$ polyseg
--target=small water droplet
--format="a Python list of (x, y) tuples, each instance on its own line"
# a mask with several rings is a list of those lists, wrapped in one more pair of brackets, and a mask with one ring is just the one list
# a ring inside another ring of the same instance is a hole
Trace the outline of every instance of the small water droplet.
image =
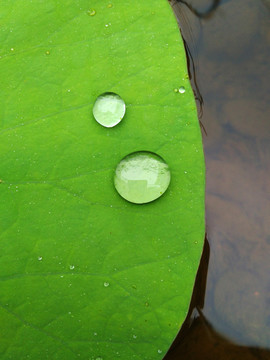
[(9, 49), (12, 51), (14, 51), (14, 48)]
[(98, 357), (94, 360), (103, 360), (103, 358), (102, 357)]
[(169, 168), (166, 162), (158, 155), (154, 153), (145, 151), (140, 151), (128, 155), (120, 161), (115, 170), (114, 183), (116, 189), (121, 196), (128, 201), (138, 204), (142, 204), (150, 202), (160, 197), (167, 189), (169, 185), (171, 176)]
[(145, 302), (145, 306), (148, 307), (149, 305), (149, 303), (147, 302)]
[(39, 256), (38, 259), (38, 261), (41, 261), (43, 259), (42, 256)]
[(70, 270), (72, 270), (76, 267), (73, 265), (71, 265), (69, 266)]
[(107, 92), (100, 95), (96, 100), (93, 109), (93, 113), (94, 117), (98, 123), (105, 127), (113, 127), (119, 123), (123, 118), (125, 114), (126, 108), (125, 103), (122, 98), (118, 95), (111, 92)]
[(137, 289), (137, 287), (135, 284), (133, 285), (132, 286), (133, 289)]
[(104, 282), (104, 287), (108, 287), (110, 285), (109, 282)]
[(162, 350), (158, 349), (157, 351), (160, 355), (162, 352)]
[(181, 86), (179, 89), (179, 93), (185, 93), (185, 91), (186, 91), (184, 86)]
[(87, 11), (87, 13), (89, 16), (93, 16), (96, 15), (96, 11), (93, 9), (91, 9)]
[(98, 333), (94, 332), (94, 336), (97, 336), (97, 334)]
[(137, 337), (137, 335), (133, 335), (133, 338), (136, 339)]
[(178, 87), (177, 89), (176, 87), (174, 90), (175, 93), (178, 93), (179, 91)]
[(110, 2), (107, 6), (108, 8), (112, 8), (112, 4)]
[(46, 55), (50, 55), (50, 51), (48, 49), (45, 53)]

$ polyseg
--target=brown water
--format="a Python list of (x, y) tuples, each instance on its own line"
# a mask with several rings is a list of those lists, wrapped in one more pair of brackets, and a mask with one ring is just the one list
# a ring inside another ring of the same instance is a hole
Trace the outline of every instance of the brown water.
[(270, 327), (270, 72), (270, 0), (187, 0), (185, 5), (182, 1), (171, 0), (172, 5), (179, 22), (189, 55), (189, 64), (191, 80), (198, 99), (198, 107), (201, 117), (206, 166), (206, 213), (207, 239), (201, 264), (198, 274), (188, 317), (179, 334), (164, 360), (177, 359), (208, 360), (212, 359), (241, 360), (270, 359)]

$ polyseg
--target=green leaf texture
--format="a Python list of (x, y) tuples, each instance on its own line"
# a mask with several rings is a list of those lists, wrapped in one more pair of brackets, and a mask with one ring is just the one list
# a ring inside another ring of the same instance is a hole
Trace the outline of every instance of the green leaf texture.
[[(194, 97), (188, 78), (184, 47), (173, 13), (167, 0), (130, 2), (122, 0), (86, 0), (3, 0), (0, 4), (1, 29), (0, 142), (0, 214), (0, 360), (73, 360), (118, 359), (123, 360), (162, 359), (177, 333), (186, 315), (203, 246), (204, 232), (204, 163), (200, 132)], [(155, 152), (167, 162), (171, 171), (171, 183), (166, 193), (155, 201), (142, 205), (131, 204), (119, 196), (113, 185), (114, 171), (120, 160), (130, 153), (141, 150)], [(106, 91), (116, 92), (124, 99), (127, 109), (124, 119), (114, 128), (104, 128), (95, 121), (92, 114), (93, 104), (97, 96)], [(185, 93), (175, 92), (181, 86), (185, 87)]]

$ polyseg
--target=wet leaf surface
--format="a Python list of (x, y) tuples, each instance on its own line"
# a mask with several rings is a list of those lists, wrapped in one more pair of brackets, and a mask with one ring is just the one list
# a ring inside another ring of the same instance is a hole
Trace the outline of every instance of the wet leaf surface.
[[(1, 124), (0, 139), (1, 161), (0, 165), (1, 217), (0, 293), (1, 359), (138, 359), (155, 359), (162, 358), (173, 340), (187, 313), (204, 238), (204, 165), (200, 132), (193, 93), (188, 80), (184, 48), (172, 10), (166, 1), (161, 1), (152, 6), (147, 2), (132, 4), (119, 0), (112, 3), (96, 1), (91, 2), (91, 9), (88, 1), (42, 2), (36, 0), (31, 2), (5, 1), (0, 4), (2, 26), (1, 37)], [(171, 183), (166, 193), (154, 202), (137, 206), (122, 199), (114, 189), (113, 178), (115, 168), (123, 157), (135, 151), (149, 151), (157, 153), (168, 163), (171, 173)], [(118, 93), (126, 102), (126, 115), (120, 124), (110, 129), (102, 127), (93, 119), (92, 110), (96, 97), (106, 91)], [(174, 92), (182, 86), (186, 87), (184, 93)]]

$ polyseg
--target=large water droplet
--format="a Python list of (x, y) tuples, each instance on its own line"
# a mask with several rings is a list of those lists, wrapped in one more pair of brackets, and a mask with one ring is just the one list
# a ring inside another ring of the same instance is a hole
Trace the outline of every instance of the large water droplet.
[(98, 123), (105, 127), (113, 127), (119, 123), (123, 118), (125, 114), (126, 108), (125, 103), (122, 98), (118, 95), (111, 92), (107, 92), (100, 95), (96, 100), (93, 109), (93, 113), (94, 117)]
[(115, 171), (114, 182), (115, 187), (119, 194), (125, 199), (133, 203), (139, 204), (148, 203), (160, 197), (168, 188), (170, 181), (170, 171), (166, 162), (158, 155), (154, 153), (145, 151), (139, 151), (131, 154), (125, 157), (117, 166)]

